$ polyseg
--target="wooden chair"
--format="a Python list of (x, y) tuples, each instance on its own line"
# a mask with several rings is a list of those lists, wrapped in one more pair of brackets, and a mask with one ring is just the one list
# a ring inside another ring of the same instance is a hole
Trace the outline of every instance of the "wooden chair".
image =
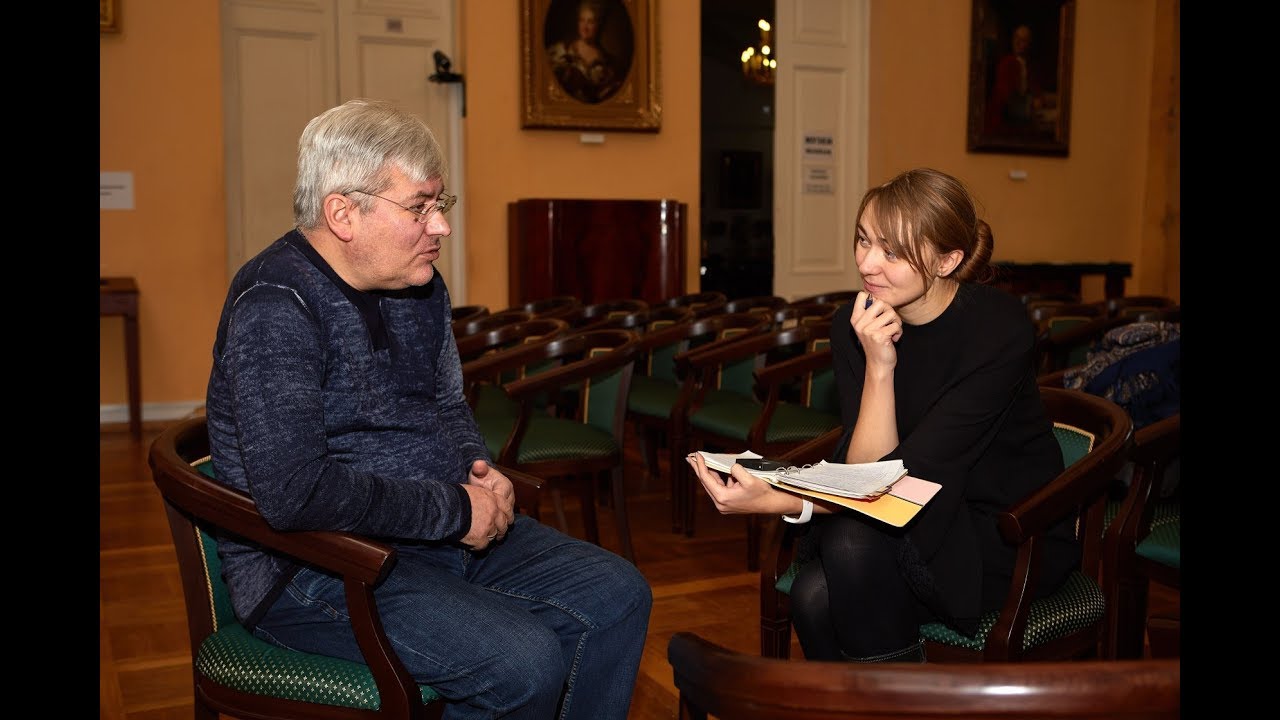
[[(990, 662), (1034, 660), (1058, 660), (1109, 656), (1102, 551), (1106, 506), (1113, 479), (1130, 456), (1133, 422), (1119, 404), (1081, 392), (1041, 386), (1040, 392), (1064, 456), (1065, 470), (1048, 484), (996, 515), (1000, 535), (1018, 551), (1004, 606), (981, 617), (977, 635), (968, 638), (937, 622), (921, 626), (921, 635), (926, 641), (926, 657), (933, 662)], [(794, 542), (808, 527), (774, 520), (761, 577), (761, 653), (768, 657), (789, 657), (791, 624), (788, 592), (799, 566), (794, 563)], [(1033, 600), (1032, 591), (1041, 542), (1046, 532), (1065, 518), (1074, 518), (1082, 550), (1081, 565), (1054, 594)], [(830, 455), (841, 434), (835, 429), (785, 456), (790, 462), (810, 462)]]
[(461, 322), (464, 322), (488, 315), (490, 311), (488, 307), (484, 305), (465, 305), (453, 307), (451, 319), (455, 326)]
[(575, 328), (583, 328), (601, 321), (641, 312), (648, 310), (649, 304), (644, 300), (637, 298), (633, 299), (615, 299), (579, 306), (574, 312), (559, 316)]
[[(214, 480), (205, 417), (197, 416), (171, 425), (152, 443), (148, 457), (154, 482), (161, 493), (176, 551), (182, 583), (190, 641), (195, 718), (217, 720), (219, 714), (266, 720), (332, 720), (338, 718), (440, 718), (445, 704), (434, 689), (414, 682), (382, 629), (373, 589), (395, 563), (396, 549), (382, 541), (345, 532), (279, 532), (268, 526), (249, 497)], [(366, 664), (279, 648), (252, 635), (236, 620), (222, 575), (213, 532), (230, 533), (344, 578), (352, 627)], [(520, 508), (536, 507), (541, 480), (509, 468), (500, 468), (513, 480)]]
[(523, 303), (515, 306), (510, 309), (517, 309), (529, 312), (536, 316), (562, 318), (575, 313), (582, 307), (583, 303), (578, 297), (571, 295), (562, 295), (549, 297)]
[(579, 330), (587, 330), (617, 328), (631, 330), (642, 335), (680, 323), (692, 320), (695, 316), (693, 310), (686, 306), (665, 306), (659, 305), (643, 310), (621, 313), (613, 313), (581, 326)]
[(694, 311), (695, 317), (704, 317), (714, 314), (725, 312), (724, 307), (727, 303), (727, 297), (724, 293), (716, 291), (706, 291), (686, 294), (665, 299), (661, 304), (666, 306), (687, 307)]
[(724, 307), (724, 313), (756, 312), (768, 314), (772, 311), (780, 309), (788, 304), (785, 298), (773, 295), (761, 295), (734, 299), (727, 302)]
[(505, 325), (526, 321), (534, 317), (533, 313), (524, 310), (514, 309), (508, 309), (463, 321), (453, 323), (452, 328), (456, 340)]
[(838, 306), (850, 302), (855, 299), (859, 291), (857, 290), (842, 290), (838, 291), (831, 291), (808, 296), (791, 301), (792, 305), (814, 303), (831, 303)]
[(1175, 300), (1169, 297), (1157, 295), (1128, 295), (1119, 297), (1109, 298), (1104, 301), (1107, 316), (1114, 317), (1125, 315), (1132, 315), (1139, 309), (1154, 309), (1174, 307), (1178, 304)]
[[(679, 399), (672, 413), (673, 425), (681, 434), (671, 440), (674, 447), (672, 472), (684, 478), (684, 533), (692, 537), (695, 527), (697, 498), (703, 493), (691, 470), (675, 460), (693, 450), (715, 450), (719, 452), (737, 452), (752, 450), (763, 454), (776, 453), (800, 444), (841, 423), (839, 416), (797, 402), (774, 405), (772, 414), (765, 416), (766, 400), (757, 394), (757, 375), (773, 365), (829, 346), (830, 322), (797, 326), (742, 340), (720, 347), (698, 350), (681, 359), (681, 364), (687, 366)], [(747, 566), (752, 572), (759, 567), (759, 516), (749, 514), (746, 519), (748, 531)]]
[(980, 665), (883, 663), (793, 662), (735, 652), (689, 632), (675, 632), (668, 644), (668, 658), (679, 695), (679, 719), (704, 720), (709, 716), (737, 720), (883, 720), (893, 718), (940, 718), (972, 720), (1003, 718), (1151, 719), (1180, 717), (1180, 662), (1172, 660), (1090, 661), (1027, 663), (988, 663)]
[(776, 329), (783, 329), (802, 324), (818, 322), (829, 322), (839, 307), (836, 303), (822, 302), (808, 302), (804, 303), (791, 303), (770, 312), (770, 316)]
[[(575, 488), (580, 498), (587, 540), (600, 544), (596, 512), (596, 482), (607, 478), (612, 490), (612, 500), (623, 556), (634, 562), (622, 467), (626, 403), (639, 343), (635, 333), (617, 328), (572, 333), (544, 342), (518, 346), (468, 363), (463, 372), (477, 381), (494, 383), (506, 400), (474, 415), (492, 456), (504, 467), (511, 467), (546, 479), (555, 495), (563, 482)], [(524, 368), (525, 376), (503, 383), (504, 373)], [(557, 502), (558, 519), (563, 529), (566, 525), (562, 510)]]
[(1152, 657), (1180, 657), (1180, 617), (1148, 617), (1149, 583), (1157, 583), (1180, 591), (1180, 484), (1165, 496), (1161, 492), (1166, 472), (1180, 453), (1180, 412), (1134, 431), (1133, 470), (1123, 506), (1118, 515), (1124, 522), (1109, 526), (1104, 544), (1105, 578), (1111, 587), (1107, 597), (1113, 598), (1111, 637), (1115, 656), (1119, 658), (1142, 658), (1144, 654), (1144, 632), (1148, 637)]
[(642, 451), (650, 477), (658, 475), (658, 450), (665, 443), (671, 454), (669, 468), (672, 503), (672, 532), (683, 530), (683, 499), (686, 494), (682, 480), (686, 476), (678, 469), (682, 461), (678, 455), (679, 449), (672, 440), (683, 435), (682, 416), (675, 411), (683, 386), (682, 370), (677, 365), (691, 352), (725, 344), (771, 331), (769, 318), (745, 313), (732, 314), (716, 314), (651, 330), (640, 338), (638, 360), (627, 402), (627, 419), (641, 434)]
[(570, 331), (569, 323), (555, 318), (532, 318), (527, 320), (506, 324), (473, 333), (456, 339), (460, 360), (464, 364), (481, 356), (517, 345), (557, 337)]

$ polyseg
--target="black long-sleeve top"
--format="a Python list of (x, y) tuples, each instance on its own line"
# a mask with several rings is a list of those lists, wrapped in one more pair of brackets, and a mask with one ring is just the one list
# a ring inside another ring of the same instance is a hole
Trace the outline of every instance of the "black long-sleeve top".
[[(925, 564), (940, 595), (942, 616), (965, 621), (1002, 605), (1016, 553), (1000, 536), (993, 515), (1050, 481), (1063, 470), (1063, 458), (1034, 380), (1034, 329), (1018, 298), (995, 287), (964, 283), (943, 313), (926, 325), (906, 325), (897, 345), (894, 385), (899, 446), (882, 459), (901, 459), (911, 475), (941, 484), (941, 490), (904, 530)], [(849, 302), (834, 315), (831, 338), (845, 434), (832, 460), (843, 462), (858, 417), (865, 374), (865, 356), (850, 325), (853, 306)], [(1042, 569), (1042, 587), (1056, 585), (1079, 562), (1079, 548), (1069, 524), (1054, 531)]]

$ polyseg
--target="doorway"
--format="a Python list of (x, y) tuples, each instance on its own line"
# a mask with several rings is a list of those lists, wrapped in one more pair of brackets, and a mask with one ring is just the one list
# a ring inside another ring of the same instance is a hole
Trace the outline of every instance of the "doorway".
[(753, 82), (743, 73), (741, 55), (746, 48), (761, 45), (760, 19), (775, 22), (775, 0), (701, 0), (701, 70), (700, 291), (723, 291), (730, 299), (773, 294), (774, 257), (773, 206), (773, 156), (775, 121), (775, 85)]

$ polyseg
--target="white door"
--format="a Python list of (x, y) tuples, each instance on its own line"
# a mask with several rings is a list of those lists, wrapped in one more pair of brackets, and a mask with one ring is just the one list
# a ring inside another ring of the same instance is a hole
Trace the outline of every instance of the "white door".
[(792, 299), (828, 291), (861, 288), (853, 258), (854, 215), (866, 187), (866, 167), (869, 17), (869, 0), (777, 0), (774, 34), (779, 61), (775, 97), (777, 112), (774, 143), (774, 294)]
[[(297, 139), (310, 118), (341, 102), (358, 97), (386, 99), (420, 115), (430, 125), (448, 156), (450, 174), (446, 185), (455, 192), (463, 185), (460, 86), (430, 82), (436, 49), (454, 57), (454, 0), (223, 0), (224, 104), (227, 169), (229, 275), (292, 225), (292, 191), (296, 170)], [(462, 220), (465, 196), (449, 217), (454, 230), (435, 265), (448, 282), (454, 304), (466, 303)]]

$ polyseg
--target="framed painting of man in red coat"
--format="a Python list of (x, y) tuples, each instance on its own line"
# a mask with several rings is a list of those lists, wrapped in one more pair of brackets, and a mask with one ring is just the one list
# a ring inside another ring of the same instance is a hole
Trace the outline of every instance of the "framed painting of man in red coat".
[(1068, 156), (1075, 0), (973, 0), (967, 149), (972, 152), (1050, 155)]

